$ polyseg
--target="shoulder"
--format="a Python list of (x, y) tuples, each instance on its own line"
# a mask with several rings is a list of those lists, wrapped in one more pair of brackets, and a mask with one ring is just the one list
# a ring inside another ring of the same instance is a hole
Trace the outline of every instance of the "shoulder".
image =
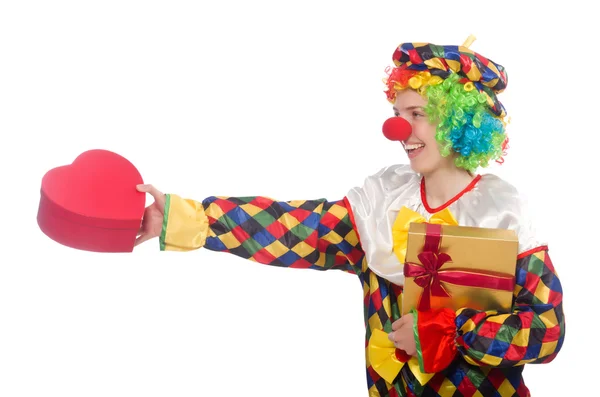
[(489, 210), (495, 211), (499, 214), (506, 212), (518, 216), (526, 218), (529, 214), (527, 202), (526, 198), (520, 190), (513, 184), (495, 174), (483, 174), (477, 186), (477, 190), (481, 199)]
[(540, 236), (536, 228), (535, 222), (530, 211), (528, 201), (525, 195), (513, 184), (494, 174), (483, 174), (477, 186), (479, 204), (479, 208), (485, 210), (482, 219), (488, 219), (490, 223), (489, 226), (515, 230), (519, 240), (519, 253), (544, 246), (546, 243)]
[(363, 185), (351, 188), (346, 196), (354, 208), (369, 206), (370, 207), (375, 206), (388, 199), (396, 196), (398, 191), (405, 190), (412, 186), (418, 186), (421, 177), (407, 164), (396, 164), (381, 168), (380, 170), (364, 178)]
[(378, 185), (380, 188), (390, 190), (396, 189), (402, 187), (420, 180), (418, 174), (412, 170), (409, 164), (396, 164), (381, 168), (378, 172), (367, 176), (364, 180), (363, 186), (354, 188), (355, 190), (369, 186)]
[(482, 174), (479, 182), (477, 188), (483, 197), (487, 198), (490, 205), (494, 205), (497, 209), (521, 209), (523, 202), (523, 198), (517, 187), (506, 180), (494, 174)]

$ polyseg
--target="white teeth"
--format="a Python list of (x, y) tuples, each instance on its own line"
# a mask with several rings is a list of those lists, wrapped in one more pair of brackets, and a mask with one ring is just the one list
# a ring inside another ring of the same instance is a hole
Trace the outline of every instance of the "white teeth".
[(416, 149), (422, 147), (424, 147), (424, 144), (409, 144), (405, 145), (405, 150), (411, 150)]

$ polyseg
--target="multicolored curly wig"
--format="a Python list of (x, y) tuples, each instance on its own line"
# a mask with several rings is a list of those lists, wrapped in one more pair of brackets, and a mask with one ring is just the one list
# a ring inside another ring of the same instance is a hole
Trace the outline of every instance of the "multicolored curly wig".
[(384, 81), (386, 85), (385, 93), (389, 102), (394, 103), (396, 92), (406, 89), (414, 89), (427, 100), (425, 111), (430, 121), (437, 123), (436, 136), (443, 157), (457, 152), (456, 165), (471, 172), (475, 171), (478, 167), (487, 167), (492, 160), (501, 163), (508, 147), (508, 139), (505, 130), (507, 124), (505, 120), (506, 112), (496, 95), (505, 89), (507, 81), (506, 73), (503, 67), (468, 49), (474, 37), (470, 36), (463, 46), (440, 46), (429, 44), (405, 43), (400, 45), (394, 53), (393, 60), (396, 66), (387, 70), (388, 77)]

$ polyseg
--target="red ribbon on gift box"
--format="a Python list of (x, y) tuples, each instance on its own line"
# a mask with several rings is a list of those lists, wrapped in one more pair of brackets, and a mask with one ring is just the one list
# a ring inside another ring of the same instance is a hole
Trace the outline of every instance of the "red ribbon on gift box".
[(441, 269), (444, 264), (453, 261), (449, 254), (439, 252), (442, 233), (442, 225), (427, 223), (425, 241), (423, 251), (417, 255), (422, 265), (408, 262), (404, 263), (404, 277), (413, 277), (414, 282), (423, 289), (418, 305), (418, 311), (426, 311), (430, 309), (430, 296), (451, 297), (441, 283), (446, 282), (461, 286), (486, 288), (507, 291), (512, 291), (514, 287), (514, 278), (477, 270), (477, 273), (461, 270)]

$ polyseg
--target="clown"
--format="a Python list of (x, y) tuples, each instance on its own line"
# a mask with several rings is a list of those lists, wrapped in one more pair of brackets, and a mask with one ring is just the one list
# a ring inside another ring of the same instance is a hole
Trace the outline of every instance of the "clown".
[[(388, 138), (400, 141), (410, 163), (389, 166), (366, 178), (363, 185), (352, 189), (340, 200), (315, 200), (279, 201), (264, 197), (208, 197), (201, 201), (161, 193), (151, 185), (139, 185), (138, 190), (152, 195), (155, 202), (146, 209), (137, 244), (158, 236), (161, 250), (189, 251), (201, 248), (230, 253), (266, 265), (323, 270), (336, 269), (356, 275), (364, 290), (365, 304), (366, 372), (369, 396), (530, 396), (522, 375), (524, 363), (550, 363), (561, 349), (565, 331), (561, 285), (549, 256), (547, 244), (537, 237), (516, 190), (512, 185), (492, 174), (480, 174), (476, 171), (494, 161), (500, 162), (507, 149), (506, 110), (496, 96), (506, 88), (507, 76), (502, 66), (472, 51), (470, 38), (461, 46), (402, 43), (393, 54), (394, 67), (388, 70), (385, 88), (387, 99), (393, 106), (393, 117), (404, 130), (385, 131)], [(402, 251), (397, 245), (406, 229), (398, 226), (411, 221), (432, 222), (440, 218), (450, 219), (458, 225), (513, 230), (519, 239), (512, 307), (510, 311), (478, 310), (464, 306), (458, 310), (414, 310), (400, 316), (404, 280)]]

